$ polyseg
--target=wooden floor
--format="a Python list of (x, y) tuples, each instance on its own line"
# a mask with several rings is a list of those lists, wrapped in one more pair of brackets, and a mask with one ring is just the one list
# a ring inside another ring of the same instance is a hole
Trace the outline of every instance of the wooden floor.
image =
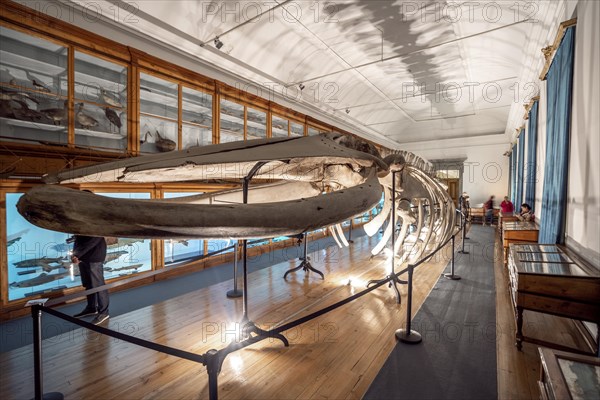
[[(343, 307), (284, 333), (292, 345), (286, 349), (278, 340), (267, 340), (228, 355), (219, 378), (219, 395), (221, 399), (360, 399), (396, 344), (393, 332), (405, 323), (406, 287), (402, 285), (403, 305), (397, 306), (392, 290), (383, 287)], [(43, 341), (45, 392), (61, 391), (67, 399), (208, 399), (207, 376), (205, 366), (159, 353), (80, 329)], [(370, 251), (376, 240), (361, 237), (348, 249), (329, 248), (311, 254), (313, 265), (326, 273), (325, 282), (312, 272), (307, 278), (304, 272), (295, 272), (285, 282), (282, 278), (285, 271), (296, 264), (286, 262), (249, 274), (250, 316), (260, 327), (279, 325), (347, 297), (363, 288), (367, 280), (386, 276), (388, 263), (383, 257), (370, 260)], [(228, 281), (110, 319), (109, 328), (196, 353), (224, 347), (233, 340), (239, 340), (237, 323), (242, 315), (242, 301), (226, 299), (225, 294), (233, 285)], [(514, 346), (514, 316), (509, 298), (507, 273), (502, 263), (500, 243), (497, 239), (495, 272), (497, 305), (497, 321), (498, 399), (538, 399), (539, 364), (536, 346), (525, 342), (521, 353)], [(24, 399), (33, 397), (33, 362), (31, 346), (0, 354), (0, 396), (4, 399)], [(529, 335), (583, 348), (570, 321), (537, 313), (525, 312), (524, 331)], [(436, 261), (416, 269), (413, 303), (413, 315), (417, 311), (444, 269), (447, 258), (438, 257)]]
[[(219, 395), (221, 399), (360, 399), (395, 345), (394, 330), (404, 326), (406, 311), (406, 287), (402, 285), (403, 305), (398, 307), (392, 290), (385, 286), (353, 302), (285, 333), (291, 344), (287, 349), (278, 340), (267, 340), (233, 353), (226, 358), (219, 379)], [(80, 329), (74, 329), (70, 334), (44, 340), (44, 392), (62, 391), (66, 399), (103, 399), (112, 398), (135, 399), (208, 399), (207, 376), (205, 366), (159, 353)], [(282, 279), (284, 272), (296, 264), (285, 262), (249, 275), (249, 303), (250, 317), (261, 327), (279, 325), (345, 298), (363, 289), (367, 280), (382, 278), (387, 274), (389, 262), (382, 258), (370, 259), (370, 250), (377, 240), (361, 237), (348, 249), (331, 248), (311, 254), (313, 265), (325, 273), (325, 282), (312, 272), (307, 278), (302, 270), (290, 275), (287, 282)], [(233, 284), (229, 281), (110, 319), (109, 328), (163, 344), (198, 353), (224, 347), (233, 340), (239, 340), (237, 324), (242, 314), (242, 301), (226, 299), (225, 293)], [(32, 356), (31, 345), (0, 355), (0, 395), (4, 399), (20, 399), (33, 397)], [(415, 273), (413, 315), (417, 311), (444, 269), (447, 259), (438, 256), (437, 261), (418, 268)]]

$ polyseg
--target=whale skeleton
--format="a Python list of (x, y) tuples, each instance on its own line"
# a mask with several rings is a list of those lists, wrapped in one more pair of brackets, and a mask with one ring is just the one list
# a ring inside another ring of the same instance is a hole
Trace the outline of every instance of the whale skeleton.
[[(249, 186), (247, 205), (243, 201), (243, 191), (239, 189), (168, 199), (139, 200), (110, 198), (57, 185), (43, 185), (30, 190), (16, 204), (19, 211), (30, 223), (46, 229), (84, 235), (155, 239), (196, 239), (219, 238), (246, 239), (296, 235), (327, 226), (339, 246), (348, 245), (341, 227), (342, 222), (367, 212), (379, 203), (383, 191), (384, 202), (382, 212), (364, 226), (366, 233), (373, 237), (389, 219), (380, 243), (373, 249), (373, 255), (382, 252), (392, 234), (391, 217), (393, 211), (401, 227), (393, 253), (401, 263), (412, 262), (450, 237), (455, 221), (455, 207), (444, 186), (434, 178), (431, 164), (408, 152), (390, 150), (384, 159), (373, 146), (352, 137), (313, 136), (307, 137), (256, 140), (228, 143), (137, 157), (67, 170), (45, 176), (45, 183), (135, 182), (241, 181), (252, 171), (254, 179), (266, 180), (270, 183)], [(397, 203), (392, 205), (392, 181), (395, 177)]]

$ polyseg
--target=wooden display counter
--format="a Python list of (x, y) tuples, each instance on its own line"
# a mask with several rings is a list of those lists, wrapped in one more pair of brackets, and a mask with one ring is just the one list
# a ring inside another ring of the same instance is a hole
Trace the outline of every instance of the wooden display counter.
[(519, 222), (519, 220), (518, 216), (513, 213), (505, 213), (501, 212), (499, 213), (498, 224), (498, 228), (501, 232), (504, 224), (510, 222)]
[[(510, 249), (508, 267), (511, 298), (515, 310), (516, 324), (516, 346), (521, 349), (523, 340), (553, 348), (583, 353), (578, 349), (574, 349), (558, 344), (527, 337), (523, 333), (523, 310), (529, 310), (582, 321), (587, 321), (600, 324), (600, 272), (579, 260), (574, 255), (558, 245), (519, 244), (511, 244)], [(598, 347), (597, 338), (588, 338), (588, 342), (593, 352), (598, 354)]]
[(506, 265), (508, 257), (508, 249), (510, 244), (513, 243), (528, 242), (537, 243), (539, 234), (539, 226), (534, 222), (519, 222), (507, 222), (503, 223), (502, 234), (504, 254), (504, 264)]
[(596, 399), (600, 398), (600, 384), (597, 377), (600, 376), (600, 359), (595, 357), (579, 355), (571, 353), (553, 350), (545, 348), (538, 348), (541, 366), (540, 371), (540, 381), (538, 381), (541, 399)]

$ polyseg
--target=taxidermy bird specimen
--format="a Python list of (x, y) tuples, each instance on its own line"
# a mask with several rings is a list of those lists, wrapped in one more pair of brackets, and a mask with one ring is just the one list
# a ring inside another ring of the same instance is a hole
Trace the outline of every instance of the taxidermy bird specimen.
[(54, 108), (41, 110), (42, 114), (43, 113), (53, 120), (54, 125), (61, 125), (64, 120), (65, 122), (68, 118), (68, 100), (64, 100), (63, 108)]
[(122, 107), (122, 104), (112, 95), (106, 90), (104, 88), (100, 88), (100, 98), (104, 103), (114, 107)]
[(4, 89), (0, 89), (0, 100), (8, 101), (10, 100), (26, 102), (27, 100), (39, 105), (39, 101), (28, 94), (23, 92), (18, 92)]
[(87, 114), (83, 111), (84, 106), (83, 102), (78, 104), (78, 109), (75, 116), (76, 121), (85, 129), (89, 129), (90, 128), (95, 127), (98, 125), (98, 121), (91, 116)]
[(112, 109), (107, 107), (105, 107), (104, 112), (105, 110), (105, 115), (112, 125), (116, 126), (119, 132), (120, 132), (120, 128), (122, 127), (122, 123), (120, 118), (116, 112)]
[(39, 79), (34, 77), (29, 71), (25, 71), (26, 73), (27, 78), (31, 81), (32, 84), (35, 89), (43, 92), (50, 93), (51, 91), (47, 86), (42, 83)]
[(163, 138), (158, 131), (158, 130), (154, 131), (156, 132), (157, 138), (155, 144), (158, 149), (162, 152), (167, 152), (172, 151), (176, 149), (177, 145), (174, 141), (167, 138)]
[[(157, 148), (160, 152), (169, 152), (175, 150), (177, 146), (176, 142), (167, 138), (162, 137), (158, 131), (159, 130), (155, 130), (156, 137), (154, 143)], [(148, 136), (154, 137), (154, 134), (147, 130), (142, 141), (141, 139), (139, 143), (143, 143), (147, 141)]]

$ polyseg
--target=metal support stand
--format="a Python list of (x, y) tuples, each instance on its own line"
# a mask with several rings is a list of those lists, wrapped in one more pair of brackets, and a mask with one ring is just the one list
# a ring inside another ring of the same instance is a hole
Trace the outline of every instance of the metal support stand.
[(462, 278), (459, 276), (454, 274), (455, 258), (454, 254), (455, 244), (455, 235), (452, 235), (452, 252), (451, 269), (451, 273), (449, 274), (444, 274), (445, 277), (452, 280), (459, 280)]
[(389, 284), (388, 287), (392, 287), (395, 291), (397, 303), (401, 305), (401, 296), (397, 284), (405, 284), (408, 282), (399, 279), (395, 272), (395, 257), (394, 250), (395, 252), (396, 224), (396, 189), (395, 185), (396, 181), (396, 175), (397, 171), (392, 171), (392, 221), (391, 220), (392, 228), (392, 245), (391, 268), (391, 272), (385, 278), (377, 280), (372, 280), (368, 281), (367, 286), (368, 288), (371, 285), (380, 283), (380, 282), (389, 280)]
[(205, 353), (206, 361), (206, 366), (208, 374), (209, 394), (209, 400), (218, 400), (218, 376), (221, 370), (222, 364), (224, 359), (226, 355), (222, 355), (218, 350), (212, 349)]
[[(465, 251), (465, 240), (470, 238), (466, 237), (466, 219), (465, 217), (464, 219), (464, 214), (461, 211), (461, 215), (462, 229), (462, 249), (458, 251), (458, 253), (465, 254), (469, 254), (469, 252), (467, 251)], [(464, 220), (464, 222), (463, 222), (463, 218)]]
[[(248, 338), (253, 333), (259, 336), (269, 337), (273, 337), (281, 340), (287, 348), (290, 344), (283, 335), (279, 333), (270, 333), (257, 327), (250, 319), (248, 315), (248, 284), (247, 253), (247, 239), (244, 239), (242, 243), (243, 273), (243, 315), (241, 323), (242, 327), (242, 336)], [(243, 203), (248, 204), (248, 195), (249, 183), (252, 178), (266, 162), (257, 162), (248, 174), (243, 180)]]
[(43, 391), (43, 373), (42, 350), (42, 337), (41, 318), (42, 312), (39, 305), (32, 305), (33, 330), (34, 362), (34, 400), (63, 400), (64, 398), (63, 394), (59, 392), (51, 392), (44, 394)]
[(420, 333), (411, 329), (411, 319), (412, 297), (412, 293), (413, 273), (414, 267), (411, 263), (408, 267), (408, 287), (407, 304), (407, 308), (406, 329), (400, 329), (395, 332), (395, 335), (398, 340), (404, 343), (413, 344), (419, 344), (422, 340)]
[(233, 289), (227, 292), (226, 295), (229, 298), (238, 298), (243, 296), (243, 292), (238, 289), (238, 253), (239, 243), (240, 242), (236, 241), (234, 252), (234, 257)]
[(349, 233), (348, 242), (350, 243), (354, 243), (353, 238), (352, 240), (353, 223), (353, 219), (351, 219), (350, 222)]
[(303, 260), (300, 265), (289, 270), (285, 273), (283, 278), (286, 279), (288, 274), (302, 269), (306, 272), (312, 271), (320, 275), (324, 281), (324, 274), (320, 271), (313, 267), (307, 254), (307, 235), (306, 231), (303, 235), (303, 257), (299, 259)]

